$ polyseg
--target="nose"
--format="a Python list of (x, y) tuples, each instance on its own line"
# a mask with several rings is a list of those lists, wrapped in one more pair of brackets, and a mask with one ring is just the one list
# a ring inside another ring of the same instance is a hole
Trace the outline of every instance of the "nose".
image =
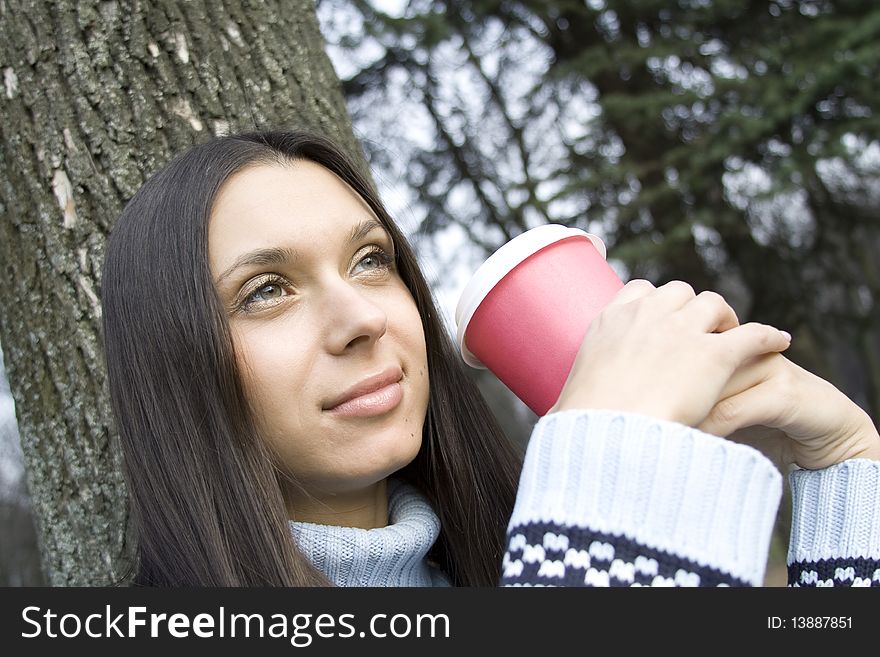
[(361, 289), (344, 281), (340, 281), (327, 290), (326, 300), (322, 307), (323, 321), (327, 322), (328, 350), (337, 355), (356, 348), (361, 344), (370, 345), (381, 339), (387, 329), (387, 314), (376, 298), (380, 292), (375, 289)]

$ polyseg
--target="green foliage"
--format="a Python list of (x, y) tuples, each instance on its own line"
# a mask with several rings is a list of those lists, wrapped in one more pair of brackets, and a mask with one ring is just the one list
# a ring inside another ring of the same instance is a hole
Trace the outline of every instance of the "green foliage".
[(611, 256), (633, 277), (649, 278), (657, 285), (676, 277), (726, 294), (744, 320), (757, 320), (786, 328), (796, 335), (792, 352), (806, 366), (834, 382), (876, 416), (880, 409), (880, 306), (878, 211), (880, 207), (880, 86), (880, 7), (871, 0), (560, 0), (408, 2), (402, 16), (377, 14), (366, 0), (354, 3), (368, 20), (380, 53), (346, 81), (347, 97), (357, 125), (372, 140), (367, 149), (375, 164), (416, 191), (421, 233), (430, 234), (458, 225), (486, 254), (524, 229), (550, 221), (583, 227), (604, 236)]

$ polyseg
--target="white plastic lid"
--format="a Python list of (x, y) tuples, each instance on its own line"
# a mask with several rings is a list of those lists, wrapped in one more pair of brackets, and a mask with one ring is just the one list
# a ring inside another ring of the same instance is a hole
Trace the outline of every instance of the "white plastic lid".
[(488, 369), (465, 347), (464, 338), (466, 329), (474, 313), (488, 294), (510, 271), (527, 258), (543, 248), (568, 237), (581, 236), (589, 238), (604, 260), (606, 256), (606, 248), (602, 240), (597, 236), (578, 229), (558, 224), (545, 224), (524, 232), (503, 245), (484, 262), (473, 275), (461, 294), (456, 308), (455, 317), (457, 328), (457, 341), (463, 360), (472, 367), (479, 369)]

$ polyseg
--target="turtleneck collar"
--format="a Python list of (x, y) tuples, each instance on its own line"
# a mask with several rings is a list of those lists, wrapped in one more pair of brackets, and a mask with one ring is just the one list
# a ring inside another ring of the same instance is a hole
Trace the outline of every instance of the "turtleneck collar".
[(425, 497), (414, 487), (402, 481), (388, 479), (389, 525), (371, 530), (291, 521), (290, 526), (293, 537), (305, 556), (337, 586), (354, 587), (388, 586), (393, 587), (450, 586), (448, 578), (436, 567), (428, 563), (426, 555), (439, 535), (440, 521)]

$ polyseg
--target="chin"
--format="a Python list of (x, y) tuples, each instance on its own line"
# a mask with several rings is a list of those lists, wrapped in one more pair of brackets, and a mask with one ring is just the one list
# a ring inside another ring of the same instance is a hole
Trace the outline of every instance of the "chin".
[(393, 475), (411, 463), (418, 454), (421, 444), (420, 440), (412, 445), (410, 449), (392, 454), (380, 461), (373, 461), (362, 464), (366, 467), (355, 472), (350, 472), (336, 481), (333, 487), (337, 492), (350, 492), (371, 486)]

